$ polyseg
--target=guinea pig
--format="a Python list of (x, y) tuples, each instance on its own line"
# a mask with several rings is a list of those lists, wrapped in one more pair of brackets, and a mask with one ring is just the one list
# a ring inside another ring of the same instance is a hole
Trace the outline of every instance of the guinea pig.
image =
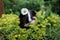
[(33, 10), (29, 10), (26, 8), (22, 8), (21, 11), (19, 18), (20, 18), (20, 22), (19, 26), (22, 28), (28, 28), (26, 29), (30, 28), (29, 25), (30, 23), (34, 23), (36, 18), (38, 18), (36, 16), (36, 12)]

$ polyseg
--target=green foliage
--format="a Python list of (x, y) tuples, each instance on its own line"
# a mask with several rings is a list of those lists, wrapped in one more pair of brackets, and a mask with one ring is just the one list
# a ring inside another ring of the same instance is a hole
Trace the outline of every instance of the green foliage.
[[(52, 39), (57, 40), (58, 38), (60, 40), (60, 38), (58, 37), (60, 37), (59, 33), (60, 35), (60, 19), (59, 15), (55, 14), (50, 11), (40, 11), (35, 13), (37, 13), (36, 16), (37, 14), (37, 19), (36, 19), (34, 24), (30, 24), (29, 26), (31, 27), (28, 29), (24, 28), (20, 28), (19, 25), (20, 21), (19, 23), (19, 17), (15, 14), (3, 14), (1, 18), (0, 19), (0, 40), (6, 40), (4, 39), (11, 40), (50, 40), (51, 37), (51, 40), (54, 40)], [(47, 39), (47, 37), (48, 37), (48, 38)]]
[[(7, 39), (8, 40), (34, 40), (32, 39), (37, 40), (43, 39), (43, 35), (44, 37), (45, 35), (46, 28), (39, 28), (36, 24), (36, 27), (35, 24), (32, 24), (33, 26), (29, 25), (32, 27), (26, 30), (26, 28), (24, 28), (24, 29), (19, 27), (19, 22), (20, 24), (19, 19), (19, 17), (17, 15), (13, 14), (3, 14), (1, 18), (0, 19), (0, 39), (3, 40)], [(33, 27), (34, 25), (35, 27)]]
[[(60, 5), (59, 7), (60, 3), (60, 0), (45, 0), (44, 3), (45, 6), (50, 8), (47, 9), (51, 8), (51, 12), (52, 11), (55, 13), (59, 14), (60, 16), (59, 12), (60, 14)], [(48, 6), (51, 5), (50, 7)]]
[(59, 33), (60, 34), (59, 30), (60, 32), (59, 28), (60, 30), (60, 19), (59, 15), (56, 14), (48, 11), (44, 12), (46, 11), (40, 11), (38, 12), (37, 13), (37, 18), (38, 16), (37, 22), (39, 22), (38, 26), (41, 28), (42, 27), (46, 27), (46, 34), (44, 38), (46, 39), (44, 40), (58, 40), (59, 39), (60, 40), (59, 36), (60, 37)]
[[(16, 13), (19, 14), (21, 8), (25, 8), (25, 7), (32, 10), (32, 9), (35, 10), (40, 9), (40, 7), (43, 3), (43, 0), (4, 0), (4, 4), (5, 12), (6, 14), (11, 13), (15, 13), (16, 15)], [(19, 13), (17, 13), (17, 12), (18, 12)]]
[[(16, 33), (19, 27), (18, 24), (19, 26), (19, 19), (17, 15), (11, 14), (3, 14), (1, 18), (0, 19), (0, 32), (2, 36), (8, 38), (8, 39), (15, 33)], [(0, 38), (2, 40), (1, 37)], [(4, 38), (3, 37), (3, 39), (4, 39)]]
[[(2, 17), (0, 18), (0, 40), (5, 40), (6, 38), (7, 40), (60, 40), (60, 16), (55, 13), (54, 13), (50, 11), (53, 11), (59, 13), (60, 7), (58, 6), (59, 5), (59, 0), (47, 0), (47, 1), (44, 1), (44, 0), (4, 0), (4, 8), (5, 8), (5, 12), (6, 14), (3, 14)], [(23, 29), (23, 28), (20, 28), (19, 25), (20, 22), (19, 22), (19, 17), (17, 16), (18, 15), (20, 14), (20, 10), (21, 8), (25, 7), (32, 10), (33, 9), (33, 10), (38, 10), (38, 9), (41, 9), (42, 11), (36, 12), (37, 14), (36, 15), (37, 15), (37, 19), (36, 19), (34, 24), (30, 24), (29, 26), (30, 26), (31, 28), (28, 29), (26, 30), (26, 28)], [(12, 14), (12, 13), (15, 13), (15, 14)], [(44, 11), (46, 9), (46, 11)], [(16, 14), (18, 14), (16, 15)], [(58, 4), (58, 5), (57, 4)]]
[[(51, 25), (47, 25), (47, 36), (51, 38), (52, 40), (55, 39), (53, 40), (58, 40), (59, 39), (60, 40), (59, 36), (60, 37), (59, 33), (60, 34), (59, 30), (60, 32), (59, 28), (60, 30), (60, 17), (56, 14), (51, 14), (51, 16), (47, 18), (49, 21), (48, 23)], [(47, 39), (46, 38), (46, 40), (47, 40)]]
[[(5, 13), (7, 14), (10, 13), (14, 13), (18, 15), (20, 14), (20, 9), (25, 7), (32, 10), (33, 9), (34, 10), (38, 10), (42, 9), (42, 6), (44, 6), (44, 9), (49, 9), (51, 8), (51, 11), (55, 12), (59, 14), (60, 10), (59, 2), (60, 2), (59, 0), (3, 0), (4, 2)], [(50, 5), (52, 6), (49, 6)], [(49, 8), (47, 8), (47, 7), (48, 7)]]

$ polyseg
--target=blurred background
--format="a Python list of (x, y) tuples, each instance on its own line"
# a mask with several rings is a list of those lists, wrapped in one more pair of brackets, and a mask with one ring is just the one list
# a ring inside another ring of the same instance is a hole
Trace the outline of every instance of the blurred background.
[(25, 7), (32, 10), (32, 9), (35, 10), (48, 9), (49, 9), (54, 12), (60, 15), (59, 12), (60, 14), (60, 0), (4, 0), (4, 6), (6, 15), (8, 13), (12, 13), (19, 14), (20, 13), (20, 9)]

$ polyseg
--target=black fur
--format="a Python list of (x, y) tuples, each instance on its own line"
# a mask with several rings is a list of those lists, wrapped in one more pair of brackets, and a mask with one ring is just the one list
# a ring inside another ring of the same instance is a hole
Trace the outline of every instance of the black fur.
[[(20, 22), (19, 26), (22, 28), (27, 28), (28, 30), (29, 26), (25, 27), (27, 26), (23, 26), (28, 23), (29, 23), (28, 18), (28, 14), (24, 15), (23, 15), (20, 13), (19, 19), (20, 17)], [(29, 13), (30, 11), (31, 19), (34, 20), (32, 17), (37, 15), (36, 14), (34, 10), (30, 10)]]

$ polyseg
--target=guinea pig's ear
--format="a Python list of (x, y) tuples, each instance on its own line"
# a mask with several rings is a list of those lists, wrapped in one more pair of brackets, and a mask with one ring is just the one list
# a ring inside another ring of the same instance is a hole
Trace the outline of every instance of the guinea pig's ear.
[(28, 14), (28, 12), (29, 12), (27, 8), (22, 8), (21, 10), (21, 14), (24, 15)]

